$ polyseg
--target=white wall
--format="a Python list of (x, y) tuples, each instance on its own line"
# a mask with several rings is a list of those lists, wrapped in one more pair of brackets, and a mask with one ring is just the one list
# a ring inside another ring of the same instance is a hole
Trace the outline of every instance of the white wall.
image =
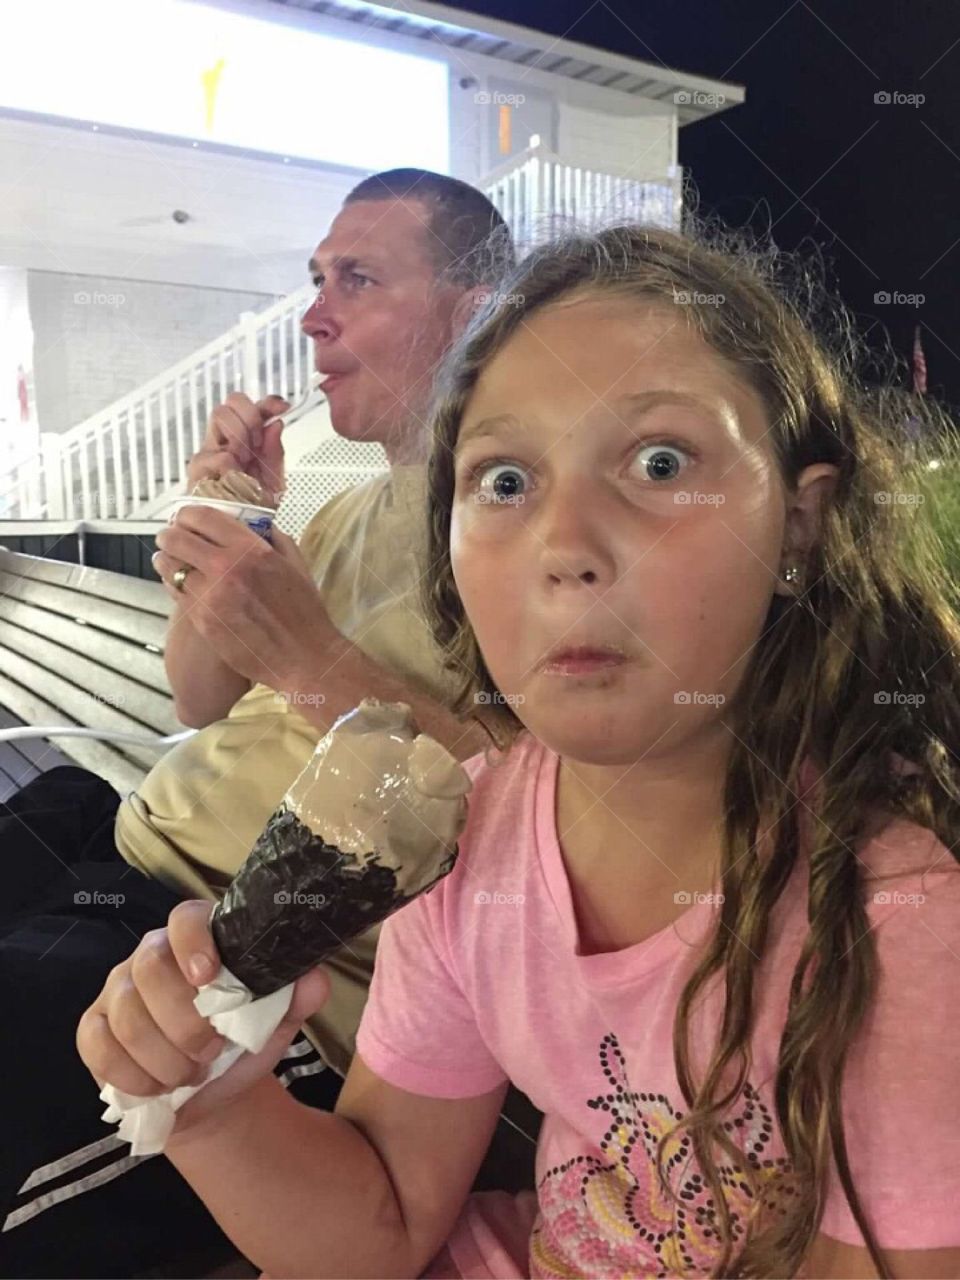
[(570, 102), (560, 102), (558, 113), (558, 152), (564, 162), (638, 179), (663, 176), (674, 161), (675, 118), (672, 113), (615, 115), (590, 109)]
[[(27, 273), (22, 270), (0, 267), (0, 475), (5, 470), (5, 466), (32, 453), (37, 448), (37, 426), (33, 387), (33, 351), (34, 341), (29, 314)], [(19, 394), (19, 379), (21, 369), (26, 380), (30, 396), (28, 421), (23, 422)], [(0, 491), (0, 509), (3, 502), (3, 495)]]
[[(147, 139), (109, 135), (87, 128), (0, 117), (0, 170), (5, 184), (0, 216), (0, 265), (42, 270), (283, 294), (306, 282), (306, 260), (360, 173), (240, 156)], [(187, 211), (191, 220), (180, 225), (171, 218), (175, 208)]]
[[(656, 102), (587, 83), (561, 79), (532, 67), (514, 72), (507, 64), (483, 55), (458, 51), (451, 55), (451, 138), (454, 158), (475, 166), (472, 171), (456, 166), (452, 172), (468, 181), (478, 182), (505, 162), (497, 147), (497, 92), (523, 97), (513, 110), (514, 152), (524, 149), (531, 133), (539, 133), (544, 144), (556, 150), (557, 160), (606, 170), (615, 175), (632, 176), (640, 154), (649, 147), (649, 165), (639, 177), (666, 176), (668, 168), (678, 162), (678, 115), (673, 102)], [(544, 126), (544, 102), (554, 103), (555, 122)], [(490, 94), (490, 103), (476, 103), (477, 92)]]
[(242, 310), (259, 310), (273, 300), (269, 295), (95, 276), (31, 271), (27, 273), (30, 312), (35, 338), (35, 373), (40, 430), (61, 432), (74, 426), (236, 324)]

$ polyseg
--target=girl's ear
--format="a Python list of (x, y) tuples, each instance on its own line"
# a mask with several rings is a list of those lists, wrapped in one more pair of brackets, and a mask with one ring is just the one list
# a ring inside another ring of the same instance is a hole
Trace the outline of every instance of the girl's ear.
[[(777, 594), (788, 596), (802, 593), (806, 586), (804, 569), (809, 552), (818, 535), (823, 508), (835, 489), (839, 473), (838, 468), (831, 464), (821, 463), (808, 466), (798, 475), (794, 491), (787, 495), (787, 506), (780, 571), (774, 590)], [(784, 575), (790, 570), (796, 571), (788, 577)]]

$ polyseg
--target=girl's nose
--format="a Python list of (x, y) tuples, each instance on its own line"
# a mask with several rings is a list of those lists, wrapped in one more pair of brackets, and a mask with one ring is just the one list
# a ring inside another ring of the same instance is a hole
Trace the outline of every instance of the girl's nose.
[(615, 577), (615, 563), (600, 513), (593, 509), (590, 499), (581, 493), (577, 498), (571, 491), (564, 494), (558, 492), (540, 512), (542, 519), (534, 532), (540, 538), (542, 567), (553, 583), (574, 582), (594, 588), (600, 587)]
[(600, 578), (597, 570), (587, 565), (579, 567), (583, 560), (564, 561), (561, 566), (558, 559), (557, 564), (547, 570), (549, 577), (558, 585), (565, 580), (573, 581), (575, 579), (587, 586), (595, 587), (599, 584)]
[[(596, 586), (598, 583), (598, 576), (593, 568), (582, 568), (582, 570), (571, 570), (568, 576), (577, 578), (586, 586)], [(563, 575), (560, 573), (553, 573), (553, 579), (559, 582), (563, 582)]]

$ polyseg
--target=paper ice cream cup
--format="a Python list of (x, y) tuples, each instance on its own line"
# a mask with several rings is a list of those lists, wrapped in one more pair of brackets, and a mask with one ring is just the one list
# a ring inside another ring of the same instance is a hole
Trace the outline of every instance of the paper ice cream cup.
[(168, 522), (172, 522), (181, 508), (193, 506), (206, 506), (222, 511), (242, 521), (255, 533), (269, 541), (276, 512), (273, 508), (199, 496), (189, 495), (174, 500), (169, 509)]

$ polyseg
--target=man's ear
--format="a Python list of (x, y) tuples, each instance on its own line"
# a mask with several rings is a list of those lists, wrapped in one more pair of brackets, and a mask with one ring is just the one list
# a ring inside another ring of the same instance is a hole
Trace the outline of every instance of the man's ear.
[[(805, 567), (809, 553), (819, 533), (822, 511), (834, 490), (839, 476), (839, 469), (832, 464), (820, 463), (807, 466), (798, 476), (794, 490), (786, 496), (786, 514), (780, 572), (775, 585), (775, 593), (788, 596), (803, 592), (806, 588)], [(785, 580), (784, 573), (789, 567), (799, 570), (798, 577), (791, 581)]]
[(463, 291), (460, 297), (455, 304), (451, 317), (451, 340), (457, 339), (466, 327), (474, 313), (482, 307), (488, 300), (492, 292), (491, 288), (486, 285), (478, 285)]

